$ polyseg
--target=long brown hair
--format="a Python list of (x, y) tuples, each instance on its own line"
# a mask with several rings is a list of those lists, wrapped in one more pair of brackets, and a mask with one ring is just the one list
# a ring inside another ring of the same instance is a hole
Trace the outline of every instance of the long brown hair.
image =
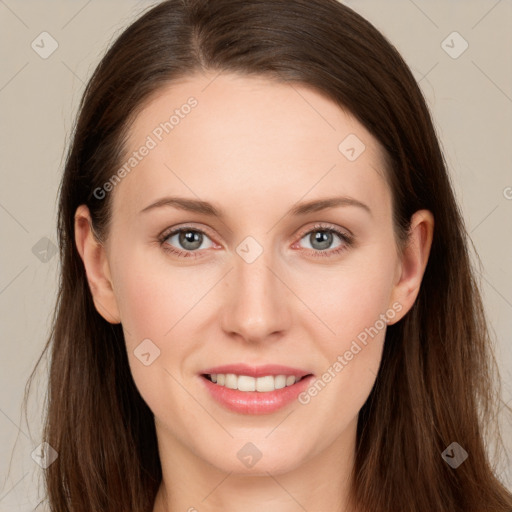
[[(60, 189), (58, 227), (61, 263), (60, 284), (51, 333), (43, 352), (51, 356), (44, 438), (60, 455), (44, 472), (49, 505), (54, 512), (150, 512), (162, 477), (152, 413), (139, 394), (130, 373), (121, 325), (113, 325), (102, 319), (94, 306), (81, 259), (74, 242), (74, 214), (78, 206), (86, 203), (91, 213), (94, 230), (99, 240), (107, 238), (112, 194), (100, 199), (94, 193), (119, 168), (130, 123), (152, 95), (168, 83), (202, 70), (233, 72), (311, 86), (357, 118), (382, 145), (386, 152), (387, 176), (393, 198), (393, 220), (397, 241), (406, 242), (411, 214), (420, 209), (429, 209), (435, 217), (434, 238), (422, 285), (414, 306), (401, 321), (388, 327), (381, 366), (374, 387), (359, 414), (352, 497), (360, 512), (512, 511), (512, 497), (495, 474), (486, 443), (487, 427), (493, 425), (500, 441), (495, 412), (500, 403), (499, 379), (476, 277), (468, 249), (470, 241), (448, 177), (447, 169), (426, 103), (414, 77), (394, 46), (364, 18), (335, 0), (167, 0), (150, 9), (120, 35), (98, 65), (83, 94)], [(470, 455), (456, 470), (446, 463), (441, 454), (454, 441)]]

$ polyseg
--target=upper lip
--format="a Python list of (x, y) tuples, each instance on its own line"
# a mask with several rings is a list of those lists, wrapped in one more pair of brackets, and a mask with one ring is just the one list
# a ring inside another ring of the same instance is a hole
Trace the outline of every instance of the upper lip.
[(242, 363), (235, 364), (231, 364), (218, 366), (209, 368), (202, 371), (201, 374), (229, 374), (244, 375), (253, 377), (274, 376), (281, 375), (290, 376), (292, 375), (301, 378), (312, 373), (306, 370), (291, 367), (287, 366), (270, 364), (258, 366), (253, 366)]

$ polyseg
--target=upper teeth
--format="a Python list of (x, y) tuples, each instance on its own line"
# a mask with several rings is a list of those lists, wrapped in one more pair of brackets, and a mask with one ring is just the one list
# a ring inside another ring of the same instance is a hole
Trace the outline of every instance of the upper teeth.
[(231, 389), (237, 389), (241, 391), (252, 391), (267, 392), (293, 385), (296, 381), (300, 380), (300, 377), (282, 375), (272, 376), (265, 376), (256, 378), (244, 375), (228, 374), (211, 374), (210, 377), (213, 382)]

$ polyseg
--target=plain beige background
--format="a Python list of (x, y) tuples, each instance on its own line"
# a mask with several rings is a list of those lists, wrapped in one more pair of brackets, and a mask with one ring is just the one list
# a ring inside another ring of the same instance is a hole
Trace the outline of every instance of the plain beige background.
[[(85, 84), (109, 43), (137, 14), (155, 2), (83, 0), (73, 1), (0, 0), (1, 68), (0, 72), (1, 150), (0, 226), (1, 232), (0, 303), (2, 335), (0, 389), (0, 511), (30, 511), (36, 506), (41, 469), (30, 456), (41, 440), (39, 414), (45, 390), (44, 375), (37, 381), (27, 424), (21, 420), (20, 406), (26, 380), (46, 341), (56, 290), (58, 258), (51, 250), (56, 241), (56, 196), (63, 166), (64, 151), (71, 132), (75, 111)], [(505, 0), (430, 1), (424, 0), (346, 0), (347, 4), (373, 23), (401, 52), (420, 84), (430, 108), (467, 226), (483, 265), (481, 280), (488, 315), (497, 340), (497, 352), (504, 388), (504, 400), (512, 405), (512, 353), (510, 342), (512, 327), (512, 63), (512, 4)], [(505, 461), (497, 471), (512, 489), (512, 469)], [(512, 453), (512, 424), (503, 421), (508, 453)], [(53, 44), (59, 46), (48, 56)]]

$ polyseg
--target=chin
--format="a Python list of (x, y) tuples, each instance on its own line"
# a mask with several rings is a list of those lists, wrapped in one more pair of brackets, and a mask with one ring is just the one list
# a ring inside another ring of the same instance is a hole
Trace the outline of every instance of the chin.
[(276, 475), (290, 472), (298, 468), (308, 458), (303, 446), (299, 442), (294, 446), (284, 447), (279, 441), (274, 443), (263, 437), (269, 434), (265, 433), (261, 438), (261, 443), (256, 438), (252, 441), (242, 440), (230, 440), (230, 447), (216, 454), (207, 453), (205, 459), (212, 465), (224, 472), (242, 475), (260, 476)]

